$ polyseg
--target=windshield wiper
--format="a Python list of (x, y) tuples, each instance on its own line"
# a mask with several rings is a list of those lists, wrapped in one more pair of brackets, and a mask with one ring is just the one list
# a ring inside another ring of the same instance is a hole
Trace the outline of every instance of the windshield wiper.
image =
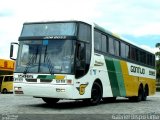
[(52, 76), (54, 73), (54, 66), (53, 66), (49, 57), (50, 56), (46, 56), (46, 60), (49, 71)]
[(28, 71), (29, 66), (33, 64), (33, 60), (35, 59), (37, 55), (33, 54), (30, 58), (28, 64), (27, 62), (27, 66), (26, 66), (24, 71), (23, 74), (26, 74)]
[(30, 56), (29, 61), (27, 64), (27, 65), (23, 73), (24, 74), (26, 74), (28, 71), (29, 66), (33, 64), (35, 57), (37, 60), (38, 48), (37, 46), (36, 54), (32, 54), (34, 55)]

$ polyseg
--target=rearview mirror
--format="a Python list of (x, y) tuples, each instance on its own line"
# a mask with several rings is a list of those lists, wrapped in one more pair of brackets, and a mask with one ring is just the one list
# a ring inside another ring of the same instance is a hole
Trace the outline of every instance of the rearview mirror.
[(17, 43), (13, 43), (15, 42), (11, 43), (10, 48), (10, 59), (15, 60), (16, 60), (17, 56), (18, 48), (19, 48), (19, 44)]

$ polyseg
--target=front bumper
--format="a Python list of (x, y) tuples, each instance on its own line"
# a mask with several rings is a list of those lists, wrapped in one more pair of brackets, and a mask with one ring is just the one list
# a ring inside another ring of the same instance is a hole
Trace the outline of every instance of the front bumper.
[[(78, 94), (78, 90), (75, 89), (73, 85), (61, 85), (45, 84), (37, 84), (21, 83), (14, 83), (14, 94), (18, 95), (19, 94), (28, 96), (41, 97), (59, 98), (62, 99), (76, 99), (76, 95), (74, 94)], [(75, 92), (77, 93), (74, 93)]]

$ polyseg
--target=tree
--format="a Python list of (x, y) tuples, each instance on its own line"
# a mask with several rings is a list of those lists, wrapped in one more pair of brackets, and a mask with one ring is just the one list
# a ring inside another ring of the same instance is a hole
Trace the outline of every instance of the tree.
[(157, 78), (160, 79), (160, 43), (158, 43), (157, 42), (156, 47), (159, 48), (159, 51), (155, 53), (156, 57), (158, 57), (158, 60), (156, 60), (156, 68), (157, 74)]

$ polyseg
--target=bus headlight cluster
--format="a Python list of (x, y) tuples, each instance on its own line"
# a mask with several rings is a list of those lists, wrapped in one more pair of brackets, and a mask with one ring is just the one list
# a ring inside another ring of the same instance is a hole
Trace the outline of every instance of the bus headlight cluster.
[(23, 82), (23, 78), (14, 78), (14, 82)]

